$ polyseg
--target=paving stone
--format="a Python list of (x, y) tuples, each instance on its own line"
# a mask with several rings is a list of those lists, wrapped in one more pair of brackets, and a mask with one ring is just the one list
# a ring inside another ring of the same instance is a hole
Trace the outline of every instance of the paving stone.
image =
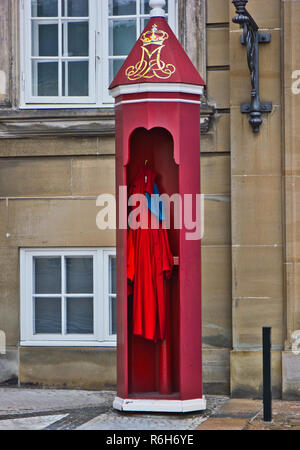
[(222, 406), (229, 399), (226, 397), (221, 397), (207, 396), (207, 410), (199, 413), (183, 414), (148, 414), (122, 413), (111, 409), (110, 411), (95, 418), (76, 429), (79, 430), (193, 430), (197, 428), (201, 422), (205, 421), (210, 414)]
[(239, 399), (232, 399), (222, 396), (206, 396), (208, 408), (204, 411), (184, 414), (140, 413), (127, 413), (114, 410), (112, 406), (116, 393), (111, 391), (95, 391), (17, 388), (13, 387), (2, 387), (0, 391), (0, 430), (126, 430), (232, 430), (300, 430), (300, 402), (293, 402), (274, 400), (272, 405), (273, 413), (273, 420), (269, 423), (263, 422), (263, 406), (261, 400)]
[[(199, 412), (184, 414), (154, 414), (122, 413), (113, 409), (112, 405), (116, 393), (111, 391), (91, 391), (69, 390), (0, 388), (0, 423), (1, 429), (11, 429), (7, 427), (26, 429), (69, 430), (187, 430), (194, 430), (214, 412), (220, 408), (228, 401), (228, 397), (220, 396), (207, 396), (207, 410)], [(58, 417), (53, 420), (42, 419), (49, 416), (49, 412)]]
[(247, 425), (249, 420), (245, 419), (233, 418), (209, 418), (196, 429), (201, 430), (240, 430), (244, 429)]
[(76, 429), (81, 430), (179, 430), (192, 430), (196, 428), (202, 420), (205, 420), (205, 417), (198, 416), (188, 417), (181, 416), (158, 415), (154, 416), (153, 414), (149, 415), (140, 414), (138, 415), (124, 414), (113, 411), (97, 417)]
[(0, 388), (0, 416), (20, 414), (62, 410), (95, 406), (102, 406), (105, 404), (112, 404), (115, 394), (114, 392), (98, 391), (69, 390), (39, 389), (7, 388)]
[(263, 407), (262, 401), (258, 400), (244, 399), (230, 399), (223, 407), (216, 412), (212, 415), (216, 417), (245, 418), (251, 418), (260, 411)]
[(66, 416), (60, 415), (50, 415), (52, 416), (47, 416), (33, 417), (23, 418), (11, 419), (0, 421), (0, 431), (25, 430), (41, 430), (53, 423), (60, 420)]

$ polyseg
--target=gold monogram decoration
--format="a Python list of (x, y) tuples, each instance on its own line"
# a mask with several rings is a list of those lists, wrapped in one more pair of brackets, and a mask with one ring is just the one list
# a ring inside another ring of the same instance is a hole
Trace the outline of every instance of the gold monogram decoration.
[[(143, 43), (141, 60), (134, 66), (127, 67), (125, 74), (130, 81), (135, 81), (143, 78), (150, 79), (154, 77), (161, 79), (167, 79), (176, 72), (176, 68), (171, 64), (167, 64), (161, 60), (161, 54), (162, 50), (165, 46), (162, 43), (170, 37), (165, 31), (159, 31), (156, 25), (153, 25), (152, 30), (143, 33), (141, 40)], [(158, 47), (151, 51), (146, 47), (150, 45), (155, 45)]]

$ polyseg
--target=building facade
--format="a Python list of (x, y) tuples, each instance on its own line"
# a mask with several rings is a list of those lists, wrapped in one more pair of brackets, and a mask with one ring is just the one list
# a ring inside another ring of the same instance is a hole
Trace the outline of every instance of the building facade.
[[(131, 49), (148, 19), (149, 9), (147, 0), (0, 0), (0, 211), (0, 329), (6, 340), (6, 349), (0, 355), (0, 382), (17, 381), (21, 384), (98, 389), (114, 388), (116, 383), (115, 274), (115, 231), (98, 229), (96, 219), (100, 208), (96, 200), (101, 193), (115, 193), (114, 132), (115, 128), (113, 102), (107, 90), (109, 83)], [(202, 243), (204, 392), (257, 398), (262, 392), (262, 326), (272, 326), (272, 380), (274, 397), (300, 398), (300, 358), (297, 354), (297, 331), (300, 327), (300, 306), (298, 292), (300, 286), (298, 204), (300, 198), (297, 111), (300, 99), (300, 58), (297, 46), (300, 27), (300, 0), (248, 0), (247, 8), (263, 32), (271, 34), (270, 44), (260, 45), (260, 93), (262, 102), (272, 102), (272, 112), (262, 115), (263, 122), (258, 133), (253, 133), (248, 115), (240, 112), (241, 105), (250, 101), (251, 84), (245, 46), (241, 45), (241, 29), (231, 19), (237, 14), (231, 0), (168, 0), (168, 21), (207, 84), (201, 112), (201, 163), (202, 191), (205, 195), (205, 233)]]

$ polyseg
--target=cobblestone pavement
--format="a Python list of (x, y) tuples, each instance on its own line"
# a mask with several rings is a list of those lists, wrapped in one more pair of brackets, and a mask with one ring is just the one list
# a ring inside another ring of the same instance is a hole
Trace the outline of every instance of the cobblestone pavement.
[(214, 412), (215, 412), (220, 408), (228, 401), (228, 397), (221, 397), (207, 396), (207, 410), (203, 412), (183, 414), (184, 415), (174, 414), (149, 414), (121, 413), (112, 409), (102, 415), (94, 418), (77, 429), (82, 430), (164, 430), (194, 430)]
[(252, 430), (300, 430), (300, 402), (291, 402), (273, 401), (273, 420), (269, 423), (263, 422), (263, 414), (262, 409), (259, 413), (249, 424), (247, 429)]
[(294, 401), (289, 401), (273, 400), (272, 405), (272, 422), (263, 422), (263, 403), (259, 400), (237, 399), (231, 399), (220, 408), (212, 413), (212, 415), (196, 429), (201, 430), (300, 430), (300, 402)]
[(211, 415), (216, 412), (228, 401), (228, 397), (216, 396), (207, 396), (207, 411), (180, 415), (176, 414), (132, 414), (118, 412), (111, 407), (116, 393), (109, 391), (95, 392), (91, 391), (38, 389), (10, 388), (0, 388), (0, 430), (109, 430), (194, 430)]
[(82, 408), (97, 407), (106, 405), (106, 407), (113, 402), (114, 397), (114, 393), (110, 391), (103, 391), (99, 392), (79, 390), (65, 390), (43, 389), (11, 388), (0, 388), (0, 416), (44, 412), (64, 410)]
[(0, 430), (152, 430), (274, 430), (300, 430), (300, 402), (293, 402), (273, 400), (273, 420), (269, 423), (263, 422), (263, 405), (261, 400), (237, 399), (232, 399), (222, 396), (206, 396), (207, 402), (207, 410), (199, 413), (177, 414), (122, 413), (113, 409), (112, 405), (116, 393), (111, 391), (93, 392), (95, 391), (12, 388), (0, 388)]

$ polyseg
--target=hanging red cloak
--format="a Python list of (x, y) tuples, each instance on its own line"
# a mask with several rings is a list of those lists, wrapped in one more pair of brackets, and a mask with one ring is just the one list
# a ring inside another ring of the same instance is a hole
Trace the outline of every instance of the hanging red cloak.
[[(167, 230), (162, 227), (162, 223), (147, 207), (148, 221), (148, 229), (129, 229), (128, 236), (127, 275), (130, 282), (129, 293), (133, 295), (133, 333), (156, 342), (159, 340), (164, 340), (166, 335), (166, 302), (164, 284), (164, 279), (170, 279), (173, 266), (173, 258), (168, 241)], [(157, 175), (152, 169), (144, 167), (139, 173), (133, 182), (128, 195), (137, 194), (145, 194), (147, 191), (151, 196)], [(151, 221), (156, 223), (156, 227), (151, 229)]]

